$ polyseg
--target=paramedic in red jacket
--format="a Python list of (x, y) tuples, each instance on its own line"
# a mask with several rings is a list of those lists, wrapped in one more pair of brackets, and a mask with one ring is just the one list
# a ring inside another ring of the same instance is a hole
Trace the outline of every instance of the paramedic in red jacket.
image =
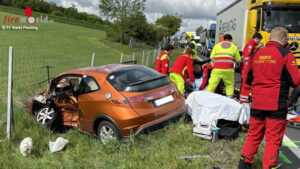
[(156, 71), (157, 71), (163, 74), (168, 75), (169, 73), (169, 57), (174, 48), (172, 45), (168, 45), (165, 47), (165, 51), (162, 52), (159, 57), (157, 57), (155, 65), (156, 65)]
[(190, 81), (188, 82), (191, 84), (195, 82), (195, 78), (193, 72), (193, 61), (194, 61), (192, 57), (194, 54), (193, 50), (194, 48), (194, 44), (192, 43), (190, 43), (186, 49), (185, 52), (185, 54), (178, 57), (173, 65), (170, 70), (170, 81), (176, 84), (177, 88), (181, 94), (184, 94), (184, 90), (185, 76), (187, 70), (187, 74)]
[(287, 121), (286, 119), (288, 108), (288, 95), (290, 87), (297, 87), (300, 83), (300, 76), (294, 55), (283, 47), (287, 42), (288, 38), (288, 34), (286, 29), (282, 27), (276, 27), (271, 32), (270, 39), (265, 48), (261, 49), (254, 55), (246, 69), (247, 77), (247, 83), (251, 86), (252, 98), (252, 102), (250, 116), (250, 126), (246, 140), (242, 152), (241, 159), (239, 165), (239, 169), (244, 169), (251, 168), (255, 155), (264, 136), (266, 141), (265, 146), (265, 150), (263, 158), (263, 168), (266, 169), (276, 168), (276, 163), (278, 156), (279, 147), (281, 143), (286, 130), (286, 125)]
[(259, 44), (262, 39), (262, 35), (259, 33), (255, 33), (252, 38), (249, 41), (244, 48), (242, 56), (242, 61), (240, 65), (241, 73), (241, 78), (242, 82), (240, 90), (240, 99), (239, 99), (241, 103), (247, 103), (250, 91), (250, 86), (246, 84), (245, 73), (244, 74), (246, 66), (250, 63), (251, 56), (255, 54), (258, 50), (259, 48)]

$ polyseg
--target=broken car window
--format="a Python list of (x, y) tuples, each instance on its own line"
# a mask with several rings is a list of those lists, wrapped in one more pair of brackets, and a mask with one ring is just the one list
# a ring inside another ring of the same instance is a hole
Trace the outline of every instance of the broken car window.
[(99, 90), (100, 88), (98, 84), (94, 78), (89, 76), (84, 77), (81, 81), (81, 82), (79, 86), (78, 92), (76, 93), (80, 94), (83, 94), (93, 92)]
[(82, 77), (78, 76), (66, 76), (64, 77), (58, 81), (57, 85), (55, 86), (55, 90), (53, 90), (57, 93), (71, 94), (69, 95), (71, 95), (79, 89), (79, 85), (81, 81)]

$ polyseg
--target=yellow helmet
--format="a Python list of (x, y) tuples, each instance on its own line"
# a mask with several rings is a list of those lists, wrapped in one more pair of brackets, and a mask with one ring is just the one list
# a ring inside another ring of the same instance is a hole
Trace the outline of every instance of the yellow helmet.
[(194, 39), (194, 35), (190, 32), (188, 32), (187, 35), (188, 38), (193, 39)]

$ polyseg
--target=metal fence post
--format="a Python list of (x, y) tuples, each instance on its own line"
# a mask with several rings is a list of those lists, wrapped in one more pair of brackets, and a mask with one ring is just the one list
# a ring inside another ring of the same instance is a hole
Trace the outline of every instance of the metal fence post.
[(156, 49), (154, 49), (153, 52), (153, 64), (155, 61)]
[(159, 46), (158, 53), (157, 55), (159, 56), (161, 52), (161, 46)]
[(150, 50), (148, 50), (148, 53), (146, 62), (146, 66), (148, 66), (150, 54)]
[(8, 79), (8, 89), (7, 106), (7, 139), (10, 139), (11, 137), (11, 116), (13, 116), (12, 105), (12, 88), (13, 66), (13, 48), (11, 45), (9, 48), (9, 56)]
[(120, 63), (124, 62), (123, 61), (123, 57), (124, 55), (122, 51), (120, 59)]
[(145, 51), (143, 49), (142, 60), (142, 65), (144, 65), (144, 59)]
[(135, 59), (135, 52), (133, 52), (133, 57), (132, 55), (133, 58), (133, 62)]
[(95, 66), (94, 65), (95, 53), (93, 53), (92, 56), (91, 67)]
[(130, 37), (129, 48), (131, 48), (132, 42), (132, 37)]

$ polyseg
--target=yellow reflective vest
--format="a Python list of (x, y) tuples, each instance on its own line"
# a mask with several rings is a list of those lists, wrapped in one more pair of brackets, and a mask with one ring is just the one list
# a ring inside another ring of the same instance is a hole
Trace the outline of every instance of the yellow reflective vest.
[(220, 69), (233, 69), (234, 67), (234, 62), (239, 62), (241, 61), (241, 57), (237, 46), (231, 42), (229, 41), (225, 41), (218, 43), (213, 49), (213, 50), (210, 56), (210, 57), (213, 61), (213, 68)]

